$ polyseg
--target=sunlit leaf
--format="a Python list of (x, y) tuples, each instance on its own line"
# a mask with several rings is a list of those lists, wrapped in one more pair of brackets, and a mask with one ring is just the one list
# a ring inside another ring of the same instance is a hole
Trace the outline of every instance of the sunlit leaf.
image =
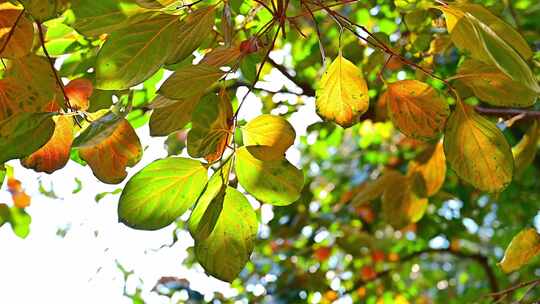
[(410, 224), (419, 221), (423, 216), (426, 210), (428, 204), (428, 200), (420, 195), (415, 190), (413, 177), (400, 176), (400, 177), (393, 180), (392, 186), (386, 188), (382, 196), (382, 211), (384, 220), (398, 230)]
[(373, 181), (367, 182), (353, 198), (351, 202), (352, 205), (360, 205), (362, 204), (378, 198), (383, 194), (386, 189), (393, 186), (395, 180), (400, 178), (401, 174), (397, 171), (393, 170), (386, 170), (379, 178)]
[(53, 134), (55, 125), (52, 119), (53, 113), (20, 113), (0, 122), (0, 154), (0, 164), (12, 159), (23, 158), (33, 153), (47, 143)]
[(232, 47), (219, 47), (206, 54), (202, 61), (202, 62), (212, 66), (220, 67), (223, 66), (233, 65), (238, 62), (238, 61), (242, 55), (241, 49), (237, 46)]
[(167, 7), (171, 5), (176, 4), (179, 6), (183, 4), (182, 0), (135, 0), (136, 3), (141, 6), (145, 8), (155, 9), (159, 9)]
[(263, 156), (268, 153), (267, 147), (243, 147), (237, 150), (236, 173), (240, 185), (256, 198), (261, 201), (273, 205), (287, 205), (296, 201), (300, 196), (304, 183), (304, 177), (303, 172), (292, 165), (285, 158), (274, 160), (268, 160)]
[(248, 261), (255, 244), (255, 239), (258, 228), (257, 217), (251, 205), (242, 193), (231, 187), (227, 187), (225, 191), (223, 199), (215, 200), (209, 205), (201, 221), (215, 221), (215, 224), (210, 234), (205, 238), (199, 238), (195, 240), (195, 252), (197, 259), (206, 272), (215, 277), (221, 280), (232, 282), (238, 275)]
[(18, 0), (23, 4), (27, 11), (31, 14), (33, 18), (39, 21), (44, 21), (58, 16), (61, 12), (67, 8), (68, 4), (68, 0)]
[(136, 5), (130, 0), (102, 0), (98, 1), (92, 0), (73, 0), (71, 8), (75, 16), (75, 22), (73, 26), (77, 31), (85, 35), (92, 36), (97, 36), (105, 33), (109, 34), (128, 25), (130, 18), (139, 13), (144, 12), (144, 9)]
[(514, 162), (510, 147), (504, 136), (494, 123), (475, 112), (473, 107), (458, 102), (456, 108), (448, 120), (445, 132), (444, 145), (444, 151), (447, 159), (452, 169), (463, 179), (477, 188), (484, 191), (491, 192), (497, 192), (501, 191), (511, 182), (514, 168)]
[(366, 112), (369, 106), (369, 100), (367, 84), (363, 77), (360, 69), (351, 62), (346, 59), (340, 54), (332, 63), (328, 68), (321, 80), (317, 90), (317, 98), (316, 102), (317, 112), (320, 116), (327, 120), (333, 121), (345, 128), (353, 125), (359, 121), (361, 115)]
[(17, 25), (4, 50), (0, 53), (0, 57), (7, 58), (21, 57), (24, 56), (30, 52), (33, 42), (34, 28), (32, 22), (24, 16), (18, 18), (22, 11), (14, 6), (10, 6), (7, 8), (4, 7), (0, 8), (0, 46), (4, 46), (9, 36), (9, 32), (13, 30), (13, 26), (17, 21)]
[(151, 136), (166, 136), (173, 132), (181, 129), (192, 120), (192, 114), (195, 108), (198, 104), (200, 100), (200, 95), (196, 95), (180, 100), (172, 100), (162, 96), (152, 104), (155, 108), (150, 118), (149, 127)]
[(266, 150), (268, 159), (277, 159), (282, 158), (289, 147), (293, 145), (296, 135), (295, 131), (291, 124), (285, 119), (279, 116), (263, 114), (250, 121), (242, 128), (243, 142), (245, 146), (264, 146), (269, 148)]
[(508, 273), (519, 269), (540, 253), (540, 236), (534, 228), (529, 228), (519, 232), (511, 241), (506, 250), (503, 258), (499, 264), (498, 264), (504, 272)]
[(535, 120), (524, 135), (518, 144), (512, 148), (512, 152), (514, 157), (515, 163), (515, 175), (518, 176), (522, 174), (533, 162), (536, 156), (538, 144), (540, 137), (540, 128), (538, 125), (538, 121)]
[(390, 117), (399, 130), (406, 135), (411, 137), (425, 140), (429, 140), (438, 137), (444, 128), (447, 119), (449, 114), (449, 108), (447, 103), (443, 97), (435, 90), (425, 83), (415, 80), (403, 80), (388, 85), (388, 90), (386, 96), (386, 101)]
[(215, 82), (221, 78), (224, 74), (219, 68), (206, 64), (202, 63), (197, 65), (192, 65), (181, 68), (168, 78), (159, 89), (160, 94), (171, 99), (183, 99), (202, 94)]
[(64, 167), (67, 163), (70, 157), (70, 151), (74, 136), (73, 135), (73, 121), (71, 117), (64, 116), (60, 116), (56, 118), (54, 132), (51, 138), (44, 146), (21, 161), (22, 165), (28, 168), (31, 168), (38, 172), (45, 172), (50, 174)]
[(446, 159), (442, 142), (440, 142), (435, 145), (428, 148), (419, 155), (416, 159), (409, 162), (407, 175), (411, 176), (416, 173), (420, 174), (422, 178), (422, 181), (425, 185), (426, 195), (431, 196), (438, 192), (445, 180), (446, 176)]
[(193, 205), (203, 190), (207, 181), (207, 171), (198, 161), (182, 158), (167, 158), (155, 161), (133, 176), (126, 185), (121, 196), (118, 211), (120, 221), (132, 228), (147, 230), (154, 230), (162, 228), (171, 223)]
[(64, 90), (70, 102), (72, 109), (75, 109), (85, 111), (89, 108), (89, 100), (93, 92), (93, 85), (91, 81), (85, 78), (81, 78), (70, 81), (65, 87)]

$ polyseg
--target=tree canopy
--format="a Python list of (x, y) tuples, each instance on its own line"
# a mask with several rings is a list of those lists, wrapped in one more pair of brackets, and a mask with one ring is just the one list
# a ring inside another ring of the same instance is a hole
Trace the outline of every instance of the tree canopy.
[[(32, 202), (13, 171), (13, 161), (44, 175), (59, 171), (70, 161), (77, 162), (104, 184), (124, 184), (118, 199), (118, 220), (132, 229), (155, 230), (172, 225), (189, 232), (195, 242), (187, 264), (199, 263), (210, 276), (231, 283), (239, 292), (238, 298), (226, 299), (216, 294), (215, 300), (220, 302), (329, 303), (342, 299), (370, 303), (457, 303), (507, 301), (531, 302), (540, 298), (538, 254), (540, 250), (540, 159), (536, 155), (540, 131), (537, 98), (540, 93), (540, 7), (534, 1), (320, 0), (0, 0), (0, 183), (14, 200), (0, 204), (0, 225), (11, 226), (17, 236), (28, 236), (31, 216), (24, 210)], [(137, 172), (131, 169), (140, 161), (146, 147), (136, 131), (147, 127), (151, 136), (164, 137), (169, 157), (156, 160)], [(204, 301), (180, 278), (162, 278), (156, 291), (168, 296), (187, 288), (193, 302)], [(259, 103), (262, 109), (251, 119), (240, 118), (248, 103)], [(306, 111), (321, 118), (315, 123), (304, 123)], [(263, 293), (246, 287), (254, 281), (264, 287)], [(262, 217), (262, 206), (270, 206), (272, 217)], [(137, 294), (127, 294), (136, 304), (145, 301)]]

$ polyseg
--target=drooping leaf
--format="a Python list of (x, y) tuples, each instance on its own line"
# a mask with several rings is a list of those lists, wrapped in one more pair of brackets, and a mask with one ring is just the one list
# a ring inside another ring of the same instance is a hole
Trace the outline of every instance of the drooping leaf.
[(430, 140), (438, 137), (443, 130), (450, 111), (447, 103), (443, 97), (434, 89), (425, 83), (415, 80), (403, 80), (388, 85), (388, 90), (385, 96), (389, 115), (393, 122), (401, 132), (408, 136), (424, 140)]
[(113, 32), (102, 47), (98, 55), (96, 66), (96, 87), (100, 89), (111, 90), (127, 89), (144, 81), (154, 74), (176, 50), (176, 44), (170, 42), (175, 40), (180, 28), (180, 21), (178, 16), (165, 14), (150, 14), (127, 27)]
[[(173, 132), (181, 129), (192, 120), (192, 114), (195, 108), (198, 104), (200, 100), (200, 95), (196, 95), (180, 100), (172, 100), (162, 96), (152, 104), (155, 108), (150, 118), (149, 127), (151, 136), (166, 136)], [(163, 104), (163, 106), (157, 104)]]
[(168, 78), (159, 89), (158, 93), (171, 99), (176, 99), (178, 100), (188, 98), (197, 95), (202, 95), (215, 82), (221, 78), (224, 74), (219, 68), (204, 63), (196, 64), (181, 68)]
[(211, 93), (203, 97), (195, 109), (192, 116), (192, 128), (188, 134), (187, 143), (187, 149), (190, 156), (196, 158), (204, 157), (208, 162), (213, 162), (219, 159), (223, 153), (231, 137), (233, 112), (231, 103), (225, 92), (221, 92), (218, 98), (215, 94)]
[(292, 165), (284, 158), (273, 160), (268, 160), (265, 155), (272, 152), (267, 150), (267, 147), (243, 147), (236, 151), (237, 158), (235, 171), (240, 185), (256, 198), (261, 201), (270, 204), (279, 206), (291, 204), (299, 198), (304, 184), (304, 177), (303, 172)]
[(437, 193), (444, 183), (446, 176), (446, 159), (442, 142), (440, 142), (435, 145), (430, 147), (421, 153), (416, 159), (409, 162), (407, 176), (411, 176), (416, 173), (420, 174), (422, 181), (425, 185), (426, 195), (431, 196)]
[(126, 185), (120, 198), (118, 212), (120, 221), (128, 226), (136, 229), (153, 230), (163, 228), (171, 223), (193, 205), (203, 190), (207, 181), (207, 170), (197, 161), (189, 159), (172, 157), (155, 161), (133, 176)]
[(497, 192), (501, 191), (511, 182), (514, 168), (514, 162), (510, 147), (504, 136), (494, 123), (475, 112), (473, 107), (458, 102), (456, 108), (449, 118), (445, 132), (444, 145), (444, 151), (447, 159), (452, 169), (464, 180), (480, 190), (490, 192)]
[(263, 114), (252, 120), (242, 128), (243, 142), (245, 146), (263, 146), (268, 147), (267, 151), (269, 159), (277, 159), (282, 158), (289, 147), (293, 145), (296, 135), (295, 131), (291, 124), (282, 117), (268, 114)]
[(50, 174), (64, 167), (67, 163), (70, 157), (70, 151), (74, 136), (73, 135), (73, 122), (72, 118), (65, 116), (58, 116), (55, 123), (54, 133), (48, 142), (38, 150), (22, 160), (21, 161), (22, 165), (27, 168), (31, 168), (38, 172), (45, 172)]
[(518, 144), (512, 148), (512, 152), (514, 157), (515, 163), (515, 176), (521, 175), (533, 162), (536, 156), (538, 144), (540, 137), (540, 128), (538, 125), (538, 121), (535, 120), (524, 135)]
[(317, 113), (322, 117), (327, 120), (333, 121), (343, 127), (346, 128), (351, 126), (358, 122), (361, 115), (368, 110), (369, 104), (368, 88), (366, 83), (359, 68), (339, 54), (329, 67), (323, 76), (317, 90), (317, 98), (316, 103)]
[(4, 46), (9, 36), (10, 31), (12, 31), (15, 23), (17, 23), (16, 27), (3, 51), (0, 53), (0, 57), (7, 58), (13, 58), (22, 57), (26, 55), (30, 52), (33, 42), (34, 28), (32, 22), (24, 16), (19, 17), (23, 12), (16, 7), (11, 5), (8, 7), (4, 7), (0, 8), (0, 46)]
[(213, 229), (207, 238), (195, 240), (195, 252), (197, 259), (207, 273), (221, 280), (232, 282), (238, 275), (248, 261), (253, 250), (258, 228), (256, 215), (251, 205), (242, 193), (231, 187), (227, 187), (223, 200), (215, 200), (210, 204), (201, 221), (216, 221)]
[(414, 176), (401, 176), (393, 180), (392, 186), (386, 188), (381, 199), (383, 216), (384, 220), (398, 230), (410, 224), (419, 221), (423, 216), (426, 210), (428, 203), (427, 198), (423, 197), (416, 192), (415, 185)]
[(130, 0), (102, 0), (98, 1), (92, 0), (73, 0), (71, 8), (75, 16), (75, 22), (72, 26), (79, 32), (88, 36), (98, 36), (102, 34), (108, 34), (125, 27), (129, 25), (130, 18), (140, 13), (144, 12), (144, 9), (136, 5)]
[(454, 78), (459, 80), (463, 84), (471, 89), (478, 98), (485, 102), (495, 106), (510, 107), (528, 107), (534, 104), (538, 94), (532, 91), (521, 83), (512, 80), (505, 74), (495, 67), (483, 63), (475, 60), (466, 60), (459, 69), (458, 73)]
[(506, 250), (503, 258), (499, 264), (498, 264), (504, 272), (508, 273), (519, 269), (540, 253), (540, 236), (534, 228), (530, 228), (520, 231), (512, 240)]
[(52, 119), (53, 113), (19, 113), (8, 118), (0, 122), (0, 148), (0, 164), (12, 159), (23, 158), (33, 153), (47, 143), (53, 134), (55, 125)]
[(105, 132), (101, 133), (90, 140), (79, 146), (79, 154), (81, 158), (88, 163), (94, 174), (100, 181), (110, 184), (117, 184), (124, 180), (127, 175), (126, 168), (132, 167), (138, 163), (142, 156), (142, 147), (138, 137), (130, 123), (126, 119), (122, 118)]

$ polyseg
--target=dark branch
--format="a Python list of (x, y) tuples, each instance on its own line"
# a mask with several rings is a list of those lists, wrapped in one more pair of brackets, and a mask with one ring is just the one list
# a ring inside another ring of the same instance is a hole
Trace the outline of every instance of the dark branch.
[(287, 69), (270, 58), (268, 58), (268, 62), (281, 73), (295, 84), (302, 89), (304, 95), (311, 96), (315, 96), (315, 91), (310, 84), (301, 81), (296, 77), (289, 73)]
[(523, 118), (535, 119), (540, 118), (540, 111), (531, 110), (527, 109), (503, 108), (489, 108), (481, 106), (476, 106), (475, 109), (478, 113), (486, 115), (505, 117), (511, 117), (519, 115), (523, 115)]

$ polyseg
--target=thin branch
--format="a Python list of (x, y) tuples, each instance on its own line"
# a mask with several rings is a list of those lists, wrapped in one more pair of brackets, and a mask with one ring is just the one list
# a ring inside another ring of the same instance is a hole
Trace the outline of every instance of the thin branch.
[(523, 116), (523, 119), (536, 119), (540, 118), (540, 111), (538, 111), (527, 109), (505, 108), (489, 108), (481, 106), (475, 106), (475, 109), (478, 113), (486, 115), (504, 117), (511, 117), (521, 115)]
[(310, 84), (301, 81), (287, 71), (287, 70), (284, 66), (277, 63), (273, 60), (270, 58), (268, 58), (268, 62), (281, 73), (290, 80), (296, 85), (302, 89), (304, 95), (311, 96), (315, 96), (315, 91)]
[(13, 36), (15, 32), (17, 26), (25, 12), (25, 9), (22, 9), (20, 13), (17, 17), (15, 21), (8, 34), (4, 43), (0, 49), (0, 54), (2, 54), (5, 50), (6, 49), (9, 42)]
[(540, 279), (536, 279), (528, 281), (527, 281), (503, 290), (497, 292), (493, 292), (491, 293), (486, 295), (485, 297), (494, 297), (499, 298), (497, 297), (505, 296), (519, 289), (532, 285), (533, 287), (539, 284), (540, 283)]

